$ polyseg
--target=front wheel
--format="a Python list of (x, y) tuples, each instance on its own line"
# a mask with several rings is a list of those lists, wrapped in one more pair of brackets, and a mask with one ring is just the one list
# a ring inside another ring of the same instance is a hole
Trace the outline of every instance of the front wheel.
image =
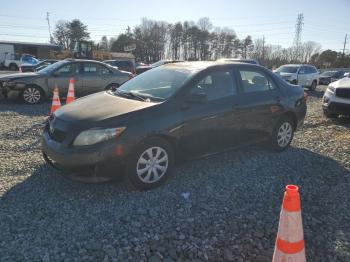
[(271, 137), (270, 143), (272, 150), (277, 151), (282, 151), (286, 149), (290, 144), (293, 138), (294, 134), (294, 124), (292, 120), (288, 117), (285, 117), (278, 121), (278, 122), (275, 127), (275, 128)]
[(323, 110), (324, 115), (328, 118), (336, 118), (339, 116), (336, 114), (328, 112), (330, 111), (325, 110)]
[(25, 88), (22, 94), (22, 98), (25, 103), (32, 104), (36, 104), (40, 103), (43, 97), (42, 91), (37, 87), (30, 86)]
[(139, 190), (146, 190), (157, 187), (165, 182), (169, 176), (169, 175), (174, 163), (174, 154), (171, 145), (166, 141), (160, 138), (152, 138), (140, 144), (133, 155), (129, 158), (126, 174), (126, 179), (129, 185)]
[(313, 81), (311, 86), (309, 88), (310, 91), (314, 91), (316, 89), (317, 83), (316, 81)]

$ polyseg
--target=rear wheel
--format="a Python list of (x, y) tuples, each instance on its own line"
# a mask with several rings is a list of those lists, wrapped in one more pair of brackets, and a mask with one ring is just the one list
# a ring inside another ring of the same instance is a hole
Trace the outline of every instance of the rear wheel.
[(317, 84), (318, 83), (314, 80), (309, 88), (310, 91), (314, 91), (316, 88)]
[(174, 163), (174, 154), (171, 145), (166, 141), (160, 138), (151, 138), (139, 145), (134, 154), (130, 158), (128, 162), (127, 170), (126, 175), (127, 182), (134, 188), (141, 190), (145, 190), (157, 187), (165, 182), (169, 176), (169, 175)]
[(276, 125), (271, 138), (270, 143), (272, 150), (277, 151), (282, 151), (286, 149), (290, 144), (293, 138), (294, 134), (294, 123), (291, 119), (290, 117), (284, 117), (278, 121)]
[(19, 70), (18, 66), (14, 63), (12, 63), (9, 65), (9, 69), (13, 71), (18, 71)]
[(22, 98), (25, 103), (31, 104), (35, 104), (40, 103), (43, 97), (43, 95), (41, 89), (37, 87), (33, 86), (28, 86), (30, 87), (26, 87), (22, 94)]
[(330, 113), (329, 111), (325, 110), (323, 110), (324, 115), (328, 118), (337, 118), (338, 116), (338, 114)]

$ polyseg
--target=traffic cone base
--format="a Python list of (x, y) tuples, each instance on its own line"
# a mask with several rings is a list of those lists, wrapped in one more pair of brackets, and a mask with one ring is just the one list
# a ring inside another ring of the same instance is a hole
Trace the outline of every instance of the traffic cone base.
[(286, 191), (284, 195), (280, 217), (279, 225), (273, 258), (272, 262), (306, 262), (304, 238), (302, 222), (300, 198), (297, 186), (291, 185), (286, 186)]

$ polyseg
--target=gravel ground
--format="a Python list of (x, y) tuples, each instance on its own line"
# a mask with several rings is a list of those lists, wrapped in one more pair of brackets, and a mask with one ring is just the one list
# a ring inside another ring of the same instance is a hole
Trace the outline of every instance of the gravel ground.
[[(297, 133), (290, 149), (282, 153), (272, 153), (260, 147), (250, 147), (182, 164), (175, 169), (173, 177), (165, 186), (148, 192), (127, 192), (121, 182), (95, 185), (74, 182), (61, 177), (58, 172), (44, 164), (39, 150), (40, 124), (47, 115), (49, 104), (30, 106), (0, 100), (0, 261), (202, 261), (271, 261), (277, 229), (281, 203), (285, 184), (293, 183), (300, 186), (307, 257), (309, 261), (350, 261), (350, 121), (347, 117), (331, 121), (324, 118), (321, 111), (321, 100), (323, 87), (318, 87), (318, 91), (312, 92), (308, 102), (308, 112), (304, 127)], [(189, 193), (187, 200), (182, 196), (184, 192)]]

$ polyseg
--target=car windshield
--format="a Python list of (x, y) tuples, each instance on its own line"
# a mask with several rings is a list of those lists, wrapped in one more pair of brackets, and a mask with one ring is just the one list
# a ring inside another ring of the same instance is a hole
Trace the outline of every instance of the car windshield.
[(57, 69), (61, 66), (67, 63), (66, 61), (61, 61), (57, 62), (53, 64), (49, 65), (46, 67), (38, 71), (40, 73), (41, 73), (45, 74), (50, 73)]
[(283, 66), (279, 67), (276, 71), (276, 72), (283, 73), (296, 73), (299, 67), (300, 66)]
[(129, 93), (146, 98), (157, 101), (163, 101), (167, 99), (173, 95), (192, 75), (194, 71), (180, 67), (160, 67), (148, 71), (128, 81), (119, 87), (115, 93), (116, 95), (120, 95), (124, 93)]
[(331, 77), (332, 76), (336, 74), (336, 71), (326, 71), (322, 73), (321, 76)]
[(38, 62), (40, 61), (35, 58), (31, 56), (25, 55), (23, 57), (22, 55), (21, 61), (22, 63), (26, 63), (36, 65), (34, 64), (40, 63)]

